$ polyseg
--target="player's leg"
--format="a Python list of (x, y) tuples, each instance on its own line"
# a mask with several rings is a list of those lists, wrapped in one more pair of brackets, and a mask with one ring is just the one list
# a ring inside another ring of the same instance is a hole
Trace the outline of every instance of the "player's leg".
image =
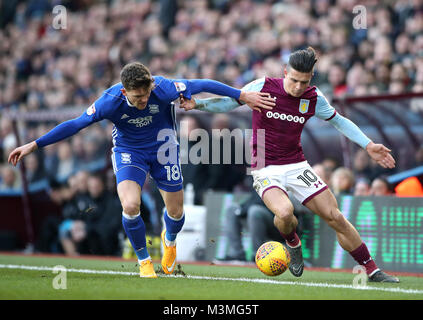
[(140, 267), (140, 277), (157, 277), (154, 271), (154, 268), (146, 244), (146, 230), (145, 225), (140, 213), (141, 199), (141, 187), (137, 182), (130, 180), (124, 180), (118, 184), (117, 189), (123, 210), (122, 215), (122, 224), (126, 234), (137, 256)]
[[(185, 218), (183, 206), (183, 180), (179, 160), (179, 145), (168, 145), (168, 148), (161, 149), (155, 154), (151, 154), (150, 161), (151, 165), (151, 169), (150, 173), (157, 185), (163, 199), (165, 206), (164, 218), (165, 228), (162, 233), (162, 242), (164, 250), (161, 263), (163, 270), (166, 274), (171, 274), (174, 270), (176, 259), (176, 236), (182, 228), (184, 224)], [(170, 157), (164, 157), (168, 153)]]
[(184, 224), (185, 218), (183, 207), (183, 190), (174, 191), (172, 192), (159, 189), (163, 199), (165, 206), (164, 219), (165, 227), (161, 235), (164, 252), (161, 262), (163, 270), (166, 274), (171, 274), (174, 270), (176, 262), (176, 239), (177, 235), (181, 230)]
[(145, 225), (140, 213), (141, 199), (141, 186), (143, 186), (149, 169), (141, 155), (133, 152), (119, 152), (113, 151), (112, 158), (113, 167), (116, 178), (118, 195), (123, 209), (122, 214), (122, 224), (126, 234), (137, 256), (140, 266), (140, 277), (158, 277), (155, 273), (151, 258), (148, 252), (146, 242), (146, 232)]
[(294, 208), (291, 202), (286, 194), (282, 189), (278, 188), (271, 188), (262, 193), (262, 199), (266, 206), (274, 215), (274, 224), (279, 231), (289, 243), (293, 246), (298, 245), (299, 238), (295, 236), (295, 230), (298, 223), (296, 218), (293, 213), (294, 212)]
[(367, 275), (368, 275), (370, 280), (380, 282), (399, 282), (397, 278), (388, 275), (380, 271), (376, 264), (373, 260), (367, 247), (361, 238), (357, 230), (343, 215), (340, 211), (335, 197), (329, 189), (327, 189), (315, 196), (305, 204), (309, 209), (321, 217), (329, 226), (335, 230), (338, 242), (343, 249), (350, 253), (356, 262), (365, 267)]
[(269, 210), (274, 213), (274, 224), (282, 236), (286, 241), (286, 246), (291, 258), (291, 261), (289, 267), (290, 271), (294, 276), (299, 277), (303, 274), (304, 264), (302, 253), (301, 242), (296, 232), (296, 228), (298, 224), (298, 221), (294, 215), (294, 208), (288, 197), (282, 189), (278, 188), (271, 188), (266, 190), (262, 195), (263, 201)]

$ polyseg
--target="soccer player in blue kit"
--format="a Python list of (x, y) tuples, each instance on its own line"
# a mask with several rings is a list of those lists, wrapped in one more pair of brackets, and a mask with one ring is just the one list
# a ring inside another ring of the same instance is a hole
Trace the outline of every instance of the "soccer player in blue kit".
[[(8, 160), (14, 166), (24, 157), (39, 148), (58, 142), (75, 134), (85, 127), (106, 118), (115, 124), (112, 133), (113, 142), (112, 157), (113, 167), (117, 182), (117, 192), (123, 209), (122, 222), (124, 229), (136, 253), (140, 266), (140, 277), (157, 278), (146, 244), (145, 225), (140, 214), (141, 192), (148, 173), (155, 180), (164, 201), (165, 207), (164, 219), (165, 227), (161, 235), (164, 252), (161, 263), (164, 272), (169, 275), (174, 271), (176, 259), (176, 237), (184, 224), (183, 195), (183, 181), (179, 160), (179, 145), (177, 140), (175, 110), (173, 101), (181, 97), (188, 99), (194, 94), (207, 92), (236, 99), (255, 109), (260, 108), (271, 109), (275, 103), (266, 93), (242, 91), (213, 80), (205, 79), (185, 80), (187, 79), (172, 80), (159, 76), (152, 76), (148, 68), (137, 61), (124, 66), (120, 75), (121, 81), (104, 91), (103, 95), (92, 104), (80, 117), (61, 123), (50, 131), (36, 140), (17, 148), (10, 153)], [(166, 143), (169, 151), (176, 151), (176, 156), (163, 163), (164, 156), (160, 157), (160, 147)], [(167, 142), (159, 138), (161, 130), (166, 130)], [(174, 135), (168, 136), (170, 130)]]

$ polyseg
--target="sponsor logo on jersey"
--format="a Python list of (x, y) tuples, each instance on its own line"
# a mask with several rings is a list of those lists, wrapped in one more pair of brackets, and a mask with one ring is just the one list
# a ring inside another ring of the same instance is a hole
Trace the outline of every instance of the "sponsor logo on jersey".
[(174, 82), (174, 84), (176, 88), (177, 91), (180, 92), (185, 91), (186, 89), (186, 85), (182, 82)]
[(285, 113), (281, 113), (269, 111), (266, 114), (267, 118), (271, 118), (278, 119), (291, 122), (299, 123), (303, 124), (305, 122), (305, 118), (303, 117), (296, 116), (284, 114)]
[(127, 153), (121, 153), (121, 163), (124, 164), (130, 164), (131, 162), (131, 154)]
[(308, 111), (310, 100), (305, 99), (301, 99), (300, 101), (299, 108), (299, 112), (303, 114), (307, 113)]
[(149, 112), (152, 114), (159, 113), (160, 109), (159, 111), (159, 105), (155, 104), (150, 104), (149, 106), (148, 104), (149, 110)]
[(145, 117), (139, 117), (135, 119), (131, 119), (127, 122), (133, 124), (134, 124), (138, 127), (143, 127), (152, 123), (152, 116), (147, 116)]
[(96, 112), (95, 105), (96, 104), (93, 104), (89, 107), (88, 107), (86, 111), (87, 115), (91, 116), (93, 114)]

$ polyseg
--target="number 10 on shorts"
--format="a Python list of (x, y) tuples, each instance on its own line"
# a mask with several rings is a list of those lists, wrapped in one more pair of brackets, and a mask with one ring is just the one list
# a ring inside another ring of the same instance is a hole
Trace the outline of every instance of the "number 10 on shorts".
[(167, 180), (170, 181), (175, 181), (179, 180), (181, 176), (179, 166), (175, 164), (176, 165), (170, 166), (164, 166), (165, 170), (166, 168), (167, 176)]

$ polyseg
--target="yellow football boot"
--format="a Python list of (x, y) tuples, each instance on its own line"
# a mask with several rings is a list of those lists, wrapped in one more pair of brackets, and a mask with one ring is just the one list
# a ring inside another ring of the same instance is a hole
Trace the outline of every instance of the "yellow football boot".
[(163, 230), (161, 234), (161, 238), (164, 251), (163, 256), (161, 262), (162, 268), (166, 275), (167, 274), (172, 274), (175, 268), (176, 260), (176, 245), (174, 246), (168, 246), (166, 245), (165, 236), (166, 230)]
[(154, 266), (151, 260), (147, 259), (149, 260), (142, 261), (140, 264), (140, 277), (145, 278), (157, 278), (157, 276), (154, 270)]

